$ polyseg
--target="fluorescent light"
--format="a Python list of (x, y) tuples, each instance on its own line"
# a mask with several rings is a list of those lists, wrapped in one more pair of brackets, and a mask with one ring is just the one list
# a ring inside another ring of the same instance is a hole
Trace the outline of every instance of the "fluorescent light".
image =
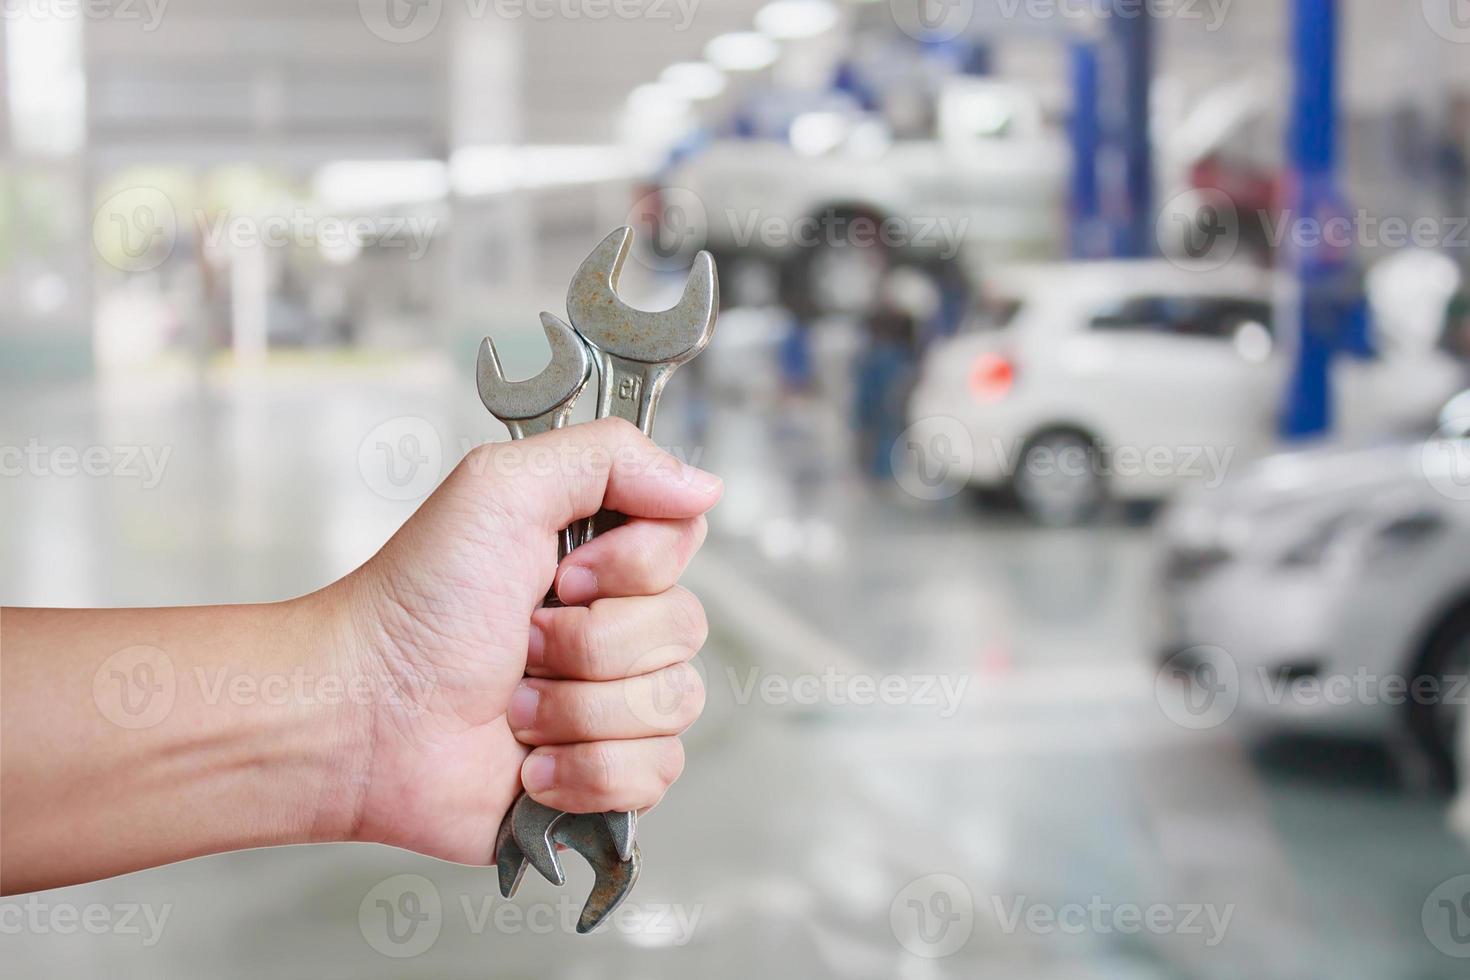
[(841, 144), (849, 132), (848, 120), (843, 115), (833, 112), (808, 112), (800, 115), (793, 120), (790, 129), (790, 143), (797, 153), (806, 156), (819, 156), (831, 151)]
[(779, 46), (766, 35), (756, 32), (733, 32), (718, 36), (709, 42), (704, 51), (706, 59), (714, 66), (728, 72), (740, 72), (757, 71), (770, 66), (779, 54)]
[(760, 9), (755, 17), (755, 24), (762, 33), (776, 40), (798, 40), (817, 36), (826, 32), (836, 25), (839, 15), (836, 7), (828, 0), (775, 0)]
[(455, 151), (450, 160), (450, 179), (455, 192), (466, 197), (490, 195), (524, 189), (589, 184), (628, 178), (634, 169), (623, 147), (611, 144), (563, 145), (543, 144), (539, 145), (494, 145), (466, 146)]
[(725, 74), (718, 68), (705, 62), (683, 62), (670, 65), (660, 74), (660, 83), (673, 89), (686, 98), (697, 101), (716, 97), (725, 90), (727, 83)]
[(425, 159), (390, 161), (339, 161), (324, 165), (316, 174), (313, 184), (315, 198), (326, 207), (347, 210), (431, 202), (443, 199), (449, 191), (448, 167), (443, 161)]

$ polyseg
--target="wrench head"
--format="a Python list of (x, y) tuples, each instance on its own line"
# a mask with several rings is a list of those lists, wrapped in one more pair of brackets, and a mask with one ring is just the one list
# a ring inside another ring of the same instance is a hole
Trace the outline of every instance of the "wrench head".
[(637, 310), (624, 303), (617, 294), (617, 285), (633, 240), (632, 228), (624, 227), (608, 235), (584, 261), (573, 278), (568, 297), (568, 314), (578, 333), (597, 350), (636, 362), (681, 364), (693, 358), (707, 346), (713, 334), (719, 303), (718, 280), (712, 255), (703, 251), (698, 254), (679, 303), (666, 311), (654, 312)]
[(505, 378), (494, 344), (488, 337), (482, 341), (477, 362), (477, 386), (481, 400), (489, 411), (502, 422), (526, 422), (569, 410), (590, 380), (593, 367), (590, 352), (572, 327), (552, 314), (542, 312), (541, 319), (551, 351), (550, 363), (539, 375), (527, 380), (512, 383)]
[[(570, 814), (547, 807), (522, 794), (513, 806), (509, 818), (503, 823), (498, 837), (497, 866), (502, 895), (508, 898), (514, 892), (528, 861), (550, 881), (559, 886), (565, 884), (565, 875), (557, 855), (558, 846), (564, 846), (582, 855), (594, 872), (594, 886), (580, 916), (576, 931), (583, 934), (592, 930), (617, 908), (630, 892), (641, 870), (641, 854), (632, 839), (633, 817), (619, 814)], [(614, 827), (626, 829), (627, 837), (621, 839)], [(625, 857), (622, 851), (625, 838), (628, 849)]]

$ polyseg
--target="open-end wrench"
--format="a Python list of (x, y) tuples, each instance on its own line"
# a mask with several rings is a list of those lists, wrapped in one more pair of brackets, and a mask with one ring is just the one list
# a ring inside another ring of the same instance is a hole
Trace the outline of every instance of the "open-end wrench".
[[(539, 871), (560, 886), (565, 880), (554, 852), (559, 843), (580, 852), (594, 870), (596, 884), (579, 920), (578, 932), (589, 932), (621, 903), (636, 880), (640, 867), (631, 814), (567, 815), (543, 806), (522, 793), (505, 819), (497, 836), (496, 861), (502, 895), (511, 898), (523, 875), (528, 857), (517, 841), (516, 828), (532, 823), (529, 833), (544, 846), (547, 857), (539, 847), (532, 850)], [(570, 326), (547, 312), (541, 317), (552, 355), (548, 367), (536, 377), (522, 382), (507, 382), (492, 341), (487, 337), (482, 343), (477, 364), (477, 389), (486, 408), (507, 426), (513, 439), (522, 439), (565, 426), (576, 401), (590, 381), (593, 365), (589, 350)], [(569, 553), (573, 545), (570, 529), (565, 529), (559, 542), (559, 560)], [(557, 604), (554, 591), (547, 597), (547, 604)]]
[[(631, 229), (624, 228), (608, 236), (581, 265), (569, 293), (568, 306), (578, 331), (597, 355), (601, 378), (598, 417), (620, 416), (650, 435), (660, 394), (673, 370), (702, 351), (712, 336), (719, 292), (711, 256), (701, 252), (679, 305), (657, 314), (631, 309), (616, 295), (616, 286), (632, 241)], [(507, 899), (515, 892), (528, 861), (558, 886), (566, 880), (555, 853), (558, 843), (579, 851), (594, 869), (596, 884), (578, 923), (578, 932), (589, 932), (625, 898), (640, 871), (635, 812), (573, 815), (540, 805), (522, 793), (501, 827), (496, 845), (500, 890)], [(484, 393), (485, 379), (503, 385), (497, 362), (491, 361), (493, 372), (481, 371), (482, 400), (498, 414)], [(591, 521), (571, 544), (579, 544), (592, 534)], [(556, 318), (543, 314), (549, 337)]]
[[(651, 437), (660, 396), (673, 372), (702, 352), (712, 339), (719, 305), (718, 279), (712, 255), (704, 250), (697, 255), (679, 303), (660, 313), (630, 308), (617, 294), (618, 282), (633, 241), (632, 229), (624, 226), (608, 235), (583, 262), (573, 279), (567, 299), (570, 322), (595, 353), (600, 376), (598, 417), (622, 417)], [(597, 530), (605, 530), (621, 522), (620, 516), (605, 512), (588, 522), (578, 536), (580, 544)]]

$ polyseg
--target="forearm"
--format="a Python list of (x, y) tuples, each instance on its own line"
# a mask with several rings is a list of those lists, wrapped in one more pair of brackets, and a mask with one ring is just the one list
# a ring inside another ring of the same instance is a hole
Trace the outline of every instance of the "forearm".
[(254, 846), (339, 839), (351, 831), (354, 783), (363, 777), (367, 717), (356, 672), (323, 600), (315, 596), (278, 604), (142, 610), (5, 610), (0, 613), (0, 890), (7, 894), (94, 879), (209, 853)]

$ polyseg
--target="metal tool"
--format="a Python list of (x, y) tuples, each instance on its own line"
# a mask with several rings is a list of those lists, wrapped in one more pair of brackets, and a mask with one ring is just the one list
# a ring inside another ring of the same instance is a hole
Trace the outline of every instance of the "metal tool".
[[(633, 229), (624, 226), (608, 235), (583, 262), (574, 277), (568, 295), (568, 313), (574, 328), (595, 352), (600, 378), (598, 417), (617, 417), (627, 420), (651, 437), (661, 393), (675, 370), (702, 352), (712, 339), (719, 305), (718, 279), (712, 255), (702, 250), (696, 257), (679, 303), (664, 312), (639, 311), (629, 306), (616, 294), (621, 272), (632, 245)], [(605, 512), (589, 520), (577, 535), (579, 543), (622, 522), (621, 515)]]
[[(517, 383), (506, 382), (492, 343), (486, 338), (481, 349), (477, 375), (482, 402), (507, 425), (515, 439), (562, 427), (590, 377), (592, 353), (596, 355), (601, 377), (598, 417), (618, 416), (651, 435), (658, 399), (673, 370), (701, 352), (712, 337), (718, 302), (718, 287), (711, 255), (700, 252), (679, 305), (662, 312), (641, 312), (622, 303), (615, 290), (632, 241), (632, 229), (622, 228), (605, 238), (580, 267), (569, 292), (568, 306), (575, 330), (548, 312), (541, 315), (552, 351), (552, 363), (537, 378)], [(636, 881), (642, 863), (636, 843), (636, 813), (568, 814), (538, 803), (522, 792), (497, 834), (497, 867), (501, 894), (508, 899), (516, 891), (528, 862), (558, 886), (566, 880), (555, 852), (559, 844), (573, 848), (593, 867), (596, 883), (577, 925), (579, 934), (592, 930), (624, 900)], [(621, 518), (606, 511), (577, 532), (563, 531), (559, 559), (590, 537), (595, 529), (610, 526)]]

